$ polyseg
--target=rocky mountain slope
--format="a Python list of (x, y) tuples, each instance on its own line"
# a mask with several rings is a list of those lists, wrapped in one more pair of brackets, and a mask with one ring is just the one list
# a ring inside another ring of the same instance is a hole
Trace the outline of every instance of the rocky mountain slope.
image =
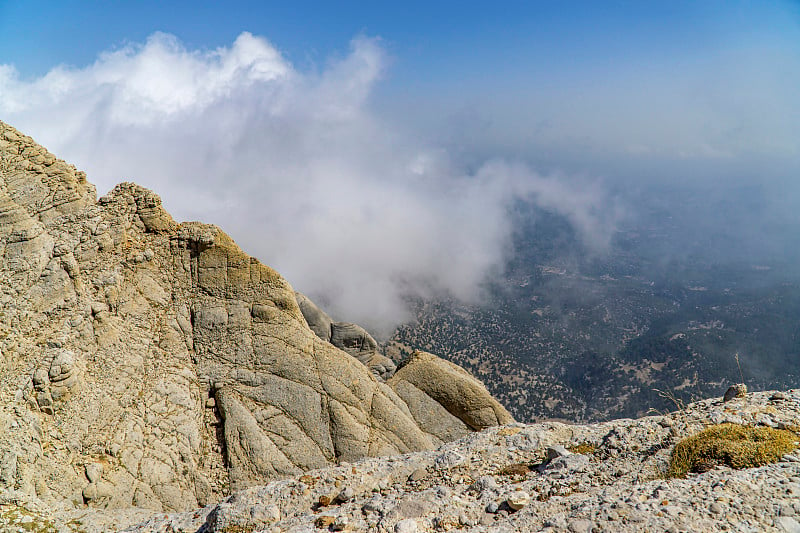
[(375, 530), (401, 533), (417, 531), (616, 531), (800, 531), (800, 458), (797, 451), (782, 456), (781, 461), (754, 469), (735, 470), (722, 463), (709, 465), (685, 479), (665, 479), (674, 443), (712, 424), (728, 423), (780, 428), (795, 426), (800, 420), (800, 390), (787, 393), (758, 393), (724, 402), (720, 399), (705, 400), (678, 412), (635, 420), (626, 419), (584, 426), (559, 423), (517, 424), (485, 430), (430, 452), (415, 453), (389, 459), (371, 460), (311, 472), (304, 476), (245, 491), (198, 513), (155, 518), (129, 531), (238, 531)]
[(334, 321), (273, 270), (245, 254), (220, 228), (195, 222), (178, 224), (164, 211), (156, 194), (126, 182), (99, 200), (83, 174), (0, 121), (0, 469), (0, 531), (252, 532), (257, 531), (371, 530), (402, 533), (423, 530), (677, 531), (681, 530), (798, 531), (800, 465), (794, 433), (775, 464), (733, 471), (722, 456), (686, 479), (667, 478), (668, 464), (676, 441), (722, 422), (794, 430), (800, 419), (800, 392), (758, 393), (726, 402), (711, 399), (664, 416), (580, 426), (560, 423), (518, 424), (475, 378), (461, 368), (426, 352), (415, 352), (398, 367), (379, 353), (375, 340), (356, 324)]
[(190, 532), (195, 533), (353, 531), (397, 532), (436, 531), (512, 532), (517, 531), (583, 532), (697, 531), (800, 532), (800, 454), (797, 450), (777, 456), (777, 462), (754, 468), (733, 470), (722, 457), (682, 479), (666, 476), (675, 442), (710, 425), (726, 423), (765, 428), (796, 428), (800, 415), (800, 390), (784, 393), (753, 393), (724, 403), (721, 399), (704, 400), (677, 412), (634, 420), (626, 419), (588, 425), (572, 425), (560, 423), (514, 424), (486, 429), (432, 450), (385, 458), (372, 458), (320, 469), (238, 492), (220, 503), (184, 513), (147, 515), (141, 510), (116, 511), (79, 509), (65, 505), (48, 505), (28, 495), (7, 492), (0, 499), (0, 528), (12, 531), (102, 531), (121, 529), (130, 532)]
[[(219, 228), (197, 222), (176, 224), (153, 192), (125, 182), (100, 199), (84, 175), (14, 129), (0, 122), (0, 354), (0, 488), (47, 502), (100, 509), (188, 510), (220, 500), (232, 491), (344, 461), (430, 449), (475, 430), (514, 420), (473, 377), (451, 364), (421, 353), (408, 362), (405, 373), (392, 377), (395, 365), (376, 353), (374, 340), (357, 325), (330, 321), (328, 334), (318, 327), (327, 317), (273, 270), (246, 254)], [(433, 368), (444, 381), (435, 391), (426, 389), (420, 378)]]

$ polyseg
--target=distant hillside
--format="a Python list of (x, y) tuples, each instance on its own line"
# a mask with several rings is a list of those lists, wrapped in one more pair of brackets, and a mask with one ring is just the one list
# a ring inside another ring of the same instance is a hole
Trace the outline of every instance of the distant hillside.
[(718, 236), (713, 247), (700, 235), (679, 254), (677, 244), (691, 230), (679, 226), (674, 217), (654, 208), (647, 217), (621, 226), (607, 254), (588, 254), (564, 219), (553, 214), (519, 208), (513, 256), (504, 278), (488, 284), (484, 301), (471, 306), (448, 299), (413, 302), (417, 321), (398, 329), (387, 349), (394, 357), (418, 347), (440, 353), (479, 376), (519, 421), (554, 417), (572, 420), (602, 420), (676, 408), (674, 404), (719, 393), (730, 383), (744, 380), (754, 389), (800, 387), (800, 284), (794, 266), (772, 256), (745, 260), (733, 253), (726, 256), (718, 250), (733, 243)]

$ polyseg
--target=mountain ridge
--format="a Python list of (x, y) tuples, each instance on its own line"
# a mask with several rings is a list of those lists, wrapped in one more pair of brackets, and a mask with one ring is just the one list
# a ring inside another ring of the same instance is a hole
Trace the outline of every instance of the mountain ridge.
[[(99, 508), (147, 508), (153, 511), (190, 509), (217, 500), (234, 490), (341, 461), (434, 448), (437, 420), (420, 425), (401, 398), (384, 380), (393, 369), (384, 367), (383, 377), (311, 330), (290, 284), (272, 269), (242, 251), (219, 227), (197, 222), (177, 223), (163, 208), (157, 194), (132, 183), (121, 183), (100, 199), (84, 174), (0, 121), (0, 221), (2, 313), (0, 346), (5, 362), (1, 372), (3, 403), (0, 407), (1, 485), (43, 499)], [(498, 409), (499, 421), (513, 420), (475, 379), (465, 374), (456, 380), (478, 384), (471, 391)], [(454, 423), (459, 417), (444, 408), (441, 414)]]
[(100, 199), (84, 174), (0, 121), (0, 385), (0, 530), (57, 532), (126, 530), (131, 532), (378, 531), (506, 531), (799, 530), (800, 458), (796, 450), (760, 467), (739, 471), (719, 463), (681, 480), (666, 476), (674, 444), (708, 426), (724, 423), (795, 431), (800, 415), (800, 392), (752, 393), (728, 401), (706, 400), (669, 414), (586, 425), (558, 423), (520, 424), (466, 371), (429, 353), (416, 352), (398, 369), (382, 359), (370, 334), (353, 323), (334, 322), (272, 269), (243, 252), (220, 228), (198, 222), (178, 223), (164, 210), (155, 192), (124, 182)]

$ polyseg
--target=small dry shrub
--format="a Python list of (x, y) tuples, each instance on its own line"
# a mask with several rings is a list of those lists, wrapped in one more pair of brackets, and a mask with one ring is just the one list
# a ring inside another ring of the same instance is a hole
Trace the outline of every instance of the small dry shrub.
[(583, 443), (568, 447), (569, 451), (576, 454), (591, 455), (597, 450), (597, 446), (589, 443)]
[(520, 463), (514, 463), (516, 464), (511, 464), (504, 467), (496, 473), (503, 476), (516, 477), (525, 477), (531, 470), (530, 466), (526, 464)]
[(764, 427), (753, 427), (729, 423), (711, 426), (692, 436), (683, 439), (676, 444), (672, 451), (667, 477), (683, 477), (689, 472), (703, 472), (711, 469), (718, 465), (724, 465), (737, 469), (750, 468), (776, 462), (784, 455), (798, 447), (798, 435), (791, 431)]

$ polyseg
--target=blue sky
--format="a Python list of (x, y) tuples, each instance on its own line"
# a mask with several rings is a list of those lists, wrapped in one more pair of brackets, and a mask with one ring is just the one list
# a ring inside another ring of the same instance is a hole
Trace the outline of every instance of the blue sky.
[[(445, 101), (494, 98), (522, 104), (530, 91), (569, 95), (569, 91), (613, 90), (624, 84), (640, 84), (645, 91), (648, 79), (668, 75), (677, 80), (691, 77), (706, 66), (742, 54), (789, 53), (795, 62), (800, 51), (800, 3), (775, 1), (642, 1), (505, 2), (490, 4), (479, 2), (312, 2), (116, 1), (28, 1), (0, 0), (0, 64), (13, 64), (23, 79), (41, 75), (59, 64), (82, 67), (96, 60), (98, 53), (145, 40), (156, 31), (174, 34), (188, 49), (205, 50), (228, 45), (244, 30), (267, 39), (300, 70), (321, 70), (331, 58), (347, 54), (349, 41), (358, 34), (380, 38), (390, 66), (373, 94), (409, 107), (419, 100), (436, 107)], [(771, 57), (764, 57), (766, 69), (782, 67), (770, 65)]]
[[(728, 186), (742, 182), (762, 188), (788, 213), (800, 212), (800, 3), (763, 1), (459, 2), (164, 2), (0, 0), (0, 118), (32, 135), (55, 153), (85, 170), (101, 195), (125, 178), (155, 189), (178, 219), (200, 219), (219, 224), (252, 253), (280, 270), (298, 287), (330, 302), (331, 309), (350, 319), (387, 327), (404, 318), (403, 294), (443, 290), (463, 299), (478, 298), (480, 280), (503, 267), (512, 230), (507, 207), (520, 198), (567, 216), (590, 249), (601, 252), (622, 220), (635, 216), (636, 205), (618, 192), (678, 183)], [(363, 306), (363, 293), (376, 295), (377, 306)], [(358, 242), (359, 254), (346, 253)]]
[(477, 2), (306, 2), (119, 1), (83, 1), (1, 0), (0, 5), (0, 63), (13, 63), (24, 76), (42, 74), (58, 63), (80, 66), (92, 62), (100, 51), (143, 40), (157, 30), (175, 35), (190, 48), (213, 48), (231, 43), (244, 30), (268, 38), (296, 64), (324, 62), (334, 51), (344, 52), (350, 39), (358, 34), (381, 37), (397, 63), (395, 77), (405, 82), (442, 81), (462, 76), (476, 82), (490, 72), (518, 77), (552, 71), (591, 74), (592, 69), (614, 68), (617, 62), (678, 61), (694, 54), (710, 54), (763, 41), (796, 48), (800, 13), (797, 3), (768, 1), (640, 2), (636, 1), (584, 2), (504, 2), (492, 4)]

